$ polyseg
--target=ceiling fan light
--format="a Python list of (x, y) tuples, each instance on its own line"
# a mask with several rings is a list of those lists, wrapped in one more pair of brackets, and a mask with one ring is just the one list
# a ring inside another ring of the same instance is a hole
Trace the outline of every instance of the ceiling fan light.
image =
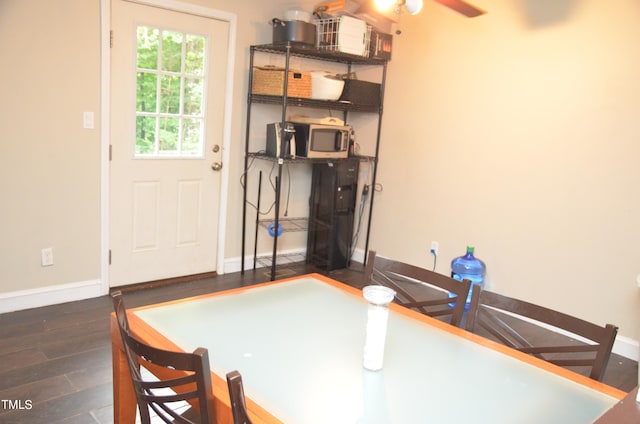
[(413, 15), (418, 14), (422, 9), (423, 5), (423, 1), (421, 0), (406, 0), (405, 3), (405, 7), (410, 14)]
[(382, 12), (390, 10), (396, 3), (396, 0), (374, 0), (374, 3), (375, 7), (378, 11), (382, 11)]

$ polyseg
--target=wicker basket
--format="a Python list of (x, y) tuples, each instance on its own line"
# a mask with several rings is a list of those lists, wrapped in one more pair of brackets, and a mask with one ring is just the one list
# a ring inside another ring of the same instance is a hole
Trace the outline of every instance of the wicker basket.
[[(254, 67), (253, 72), (253, 77), (252, 94), (263, 95), (282, 96), (284, 84), (284, 69), (271, 66)], [(310, 72), (304, 72), (289, 70), (288, 75), (287, 97), (311, 98), (311, 93), (312, 81)]]

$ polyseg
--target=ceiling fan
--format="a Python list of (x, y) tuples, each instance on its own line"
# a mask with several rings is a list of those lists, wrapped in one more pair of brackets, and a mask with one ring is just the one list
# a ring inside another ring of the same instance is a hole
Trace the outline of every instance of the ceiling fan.
[(470, 18), (474, 17), (479, 16), (487, 12), (461, 0), (435, 0), (436, 2), (441, 4), (465, 16)]
[[(423, 0), (374, 0), (374, 2), (378, 8), (388, 8), (391, 6), (395, 6), (396, 13), (401, 13), (403, 8), (410, 14), (415, 15), (421, 11), (423, 4)], [(469, 18), (479, 16), (487, 12), (474, 6), (462, 0), (433, 0)]]

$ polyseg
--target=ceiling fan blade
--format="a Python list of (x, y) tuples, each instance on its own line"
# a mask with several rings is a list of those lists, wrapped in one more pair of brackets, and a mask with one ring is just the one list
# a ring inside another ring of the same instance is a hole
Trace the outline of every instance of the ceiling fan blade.
[(435, 0), (436, 2), (441, 4), (455, 11), (464, 15), (469, 18), (479, 16), (487, 12), (474, 6), (462, 0)]

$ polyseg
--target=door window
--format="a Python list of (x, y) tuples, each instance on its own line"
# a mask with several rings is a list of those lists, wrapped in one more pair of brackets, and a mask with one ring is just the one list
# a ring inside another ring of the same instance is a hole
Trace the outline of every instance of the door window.
[(145, 26), (137, 26), (136, 103), (136, 123), (135, 158), (176, 158), (195, 157), (202, 158), (204, 154), (204, 124), (205, 108), (204, 95), (206, 87), (206, 40), (204, 36)]

